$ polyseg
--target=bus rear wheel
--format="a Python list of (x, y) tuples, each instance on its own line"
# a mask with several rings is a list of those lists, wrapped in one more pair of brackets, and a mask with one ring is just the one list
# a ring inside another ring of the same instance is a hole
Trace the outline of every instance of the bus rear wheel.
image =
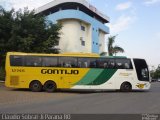
[(132, 90), (132, 86), (129, 82), (126, 82), (122, 83), (122, 84), (120, 88), (120, 91), (123, 92), (131, 92)]
[(56, 83), (50, 80), (48, 81), (44, 84), (44, 90), (47, 92), (52, 93), (50, 92), (55, 92), (57, 88)]
[(33, 81), (32, 81), (29, 86), (29, 89), (30, 87), (31, 91), (36, 92), (41, 92), (42, 90), (42, 86), (41, 82), (40, 82), (37, 80)]

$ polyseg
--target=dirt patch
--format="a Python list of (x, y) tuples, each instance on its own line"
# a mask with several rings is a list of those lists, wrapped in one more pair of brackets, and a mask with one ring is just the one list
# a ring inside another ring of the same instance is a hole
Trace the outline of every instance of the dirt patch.
[(0, 87), (4, 87), (5, 85), (4, 86), (4, 81), (0, 81)]

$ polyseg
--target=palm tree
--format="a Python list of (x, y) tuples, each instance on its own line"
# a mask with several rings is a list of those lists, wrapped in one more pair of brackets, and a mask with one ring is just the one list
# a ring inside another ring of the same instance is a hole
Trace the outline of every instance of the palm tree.
[(117, 46), (113, 46), (113, 45), (115, 42), (116, 35), (114, 36), (110, 36), (108, 39), (108, 47), (107, 45), (108, 49), (108, 52), (109, 56), (113, 56), (114, 53), (115, 55), (120, 52), (123, 53), (124, 51), (124, 49), (116, 45)]

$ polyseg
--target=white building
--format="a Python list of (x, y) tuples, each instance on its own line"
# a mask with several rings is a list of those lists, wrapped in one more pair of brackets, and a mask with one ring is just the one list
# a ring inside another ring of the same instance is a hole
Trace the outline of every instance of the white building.
[(86, 0), (55, 0), (41, 7), (36, 10), (36, 14), (42, 13), (42, 14), (46, 15), (47, 18), (53, 22), (60, 22), (63, 26), (61, 31), (60, 42), (58, 47), (60, 48), (61, 52), (77, 52), (94, 53), (98, 53), (105, 52), (105, 35), (110, 33), (109, 32), (109, 28), (104, 24), (109, 22), (109, 17), (106, 16), (100, 12), (93, 6), (89, 4)]

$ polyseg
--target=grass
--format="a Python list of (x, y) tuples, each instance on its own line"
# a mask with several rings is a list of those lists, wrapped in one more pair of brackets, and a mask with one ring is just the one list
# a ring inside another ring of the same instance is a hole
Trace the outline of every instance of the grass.
[(4, 81), (5, 79), (5, 69), (2, 67), (0, 67), (0, 80)]

